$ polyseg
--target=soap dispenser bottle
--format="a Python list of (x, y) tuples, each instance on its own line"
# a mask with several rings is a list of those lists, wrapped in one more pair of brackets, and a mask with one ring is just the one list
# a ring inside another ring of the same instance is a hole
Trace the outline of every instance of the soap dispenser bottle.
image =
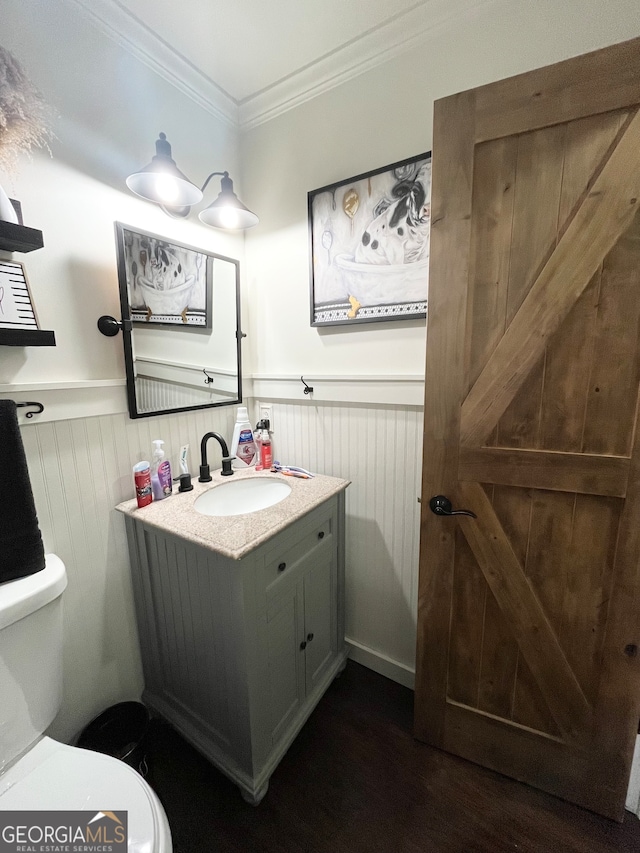
[(263, 471), (262, 456), (262, 433), (264, 426), (264, 421), (259, 420), (254, 431), (254, 441), (256, 449), (256, 458), (255, 471)]
[(255, 466), (256, 460), (256, 448), (252, 429), (249, 420), (247, 408), (243, 406), (237, 408), (237, 417), (233, 435), (230, 453), (231, 457), (234, 457), (232, 461), (232, 467), (236, 469), (244, 469)]
[(151, 482), (154, 500), (161, 500), (172, 494), (172, 480), (170, 463), (165, 457), (163, 446), (164, 440), (154, 440), (153, 462), (151, 476)]

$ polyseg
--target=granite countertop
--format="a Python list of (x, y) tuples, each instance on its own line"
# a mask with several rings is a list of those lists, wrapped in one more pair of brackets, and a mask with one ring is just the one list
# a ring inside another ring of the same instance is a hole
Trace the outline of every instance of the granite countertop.
[[(192, 491), (179, 494), (175, 483), (173, 496), (139, 509), (135, 498), (117, 505), (117, 510), (142, 522), (238, 561), (258, 546), (325, 501), (347, 488), (349, 480), (317, 474), (313, 479), (302, 479), (271, 472), (260, 472), (250, 469), (235, 472), (233, 476), (222, 478), (219, 470), (212, 472), (212, 483), (200, 483), (194, 477)], [(209, 516), (199, 513), (193, 506), (197, 498), (206, 491), (245, 478), (270, 478), (284, 482), (291, 487), (291, 493), (283, 500), (271, 507), (251, 513), (233, 516)]]

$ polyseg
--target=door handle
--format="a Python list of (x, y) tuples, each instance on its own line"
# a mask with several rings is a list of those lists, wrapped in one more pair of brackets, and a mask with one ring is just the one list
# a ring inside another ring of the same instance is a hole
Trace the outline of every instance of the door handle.
[(469, 510), (453, 510), (451, 502), (446, 496), (440, 495), (436, 495), (429, 500), (429, 507), (434, 514), (441, 516), (467, 516), (477, 518), (477, 515), (473, 512)]

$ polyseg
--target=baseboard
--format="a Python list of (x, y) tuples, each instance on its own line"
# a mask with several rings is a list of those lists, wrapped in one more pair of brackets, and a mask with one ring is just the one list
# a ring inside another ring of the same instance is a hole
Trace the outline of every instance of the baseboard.
[(345, 641), (349, 649), (349, 658), (386, 677), (412, 690), (415, 684), (415, 671), (407, 666), (361, 644), (354, 640), (347, 637)]
[(637, 735), (636, 740), (628, 790), (627, 795), (625, 808), (640, 817), (640, 735)]

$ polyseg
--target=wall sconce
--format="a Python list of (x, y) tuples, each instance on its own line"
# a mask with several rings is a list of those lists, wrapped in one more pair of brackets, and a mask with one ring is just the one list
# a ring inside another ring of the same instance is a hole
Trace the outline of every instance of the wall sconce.
[(213, 172), (208, 176), (201, 189), (192, 183), (178, 168), (171, 155), (171, 144), (167, 141), (165, 133), (161, 132), (156, 143), (156, 154), (147, 166), (127, 178), (126, 184), (134, 194), (160, 205), (165, 212), (172, 216), (187, 217), (191, 211), (191, 207), (202, 200), (204, 191), (213, 177), (221, 175), (221, 190), (217, 199), (199, 213), (199, 218), (203, 223), (214, 227), (228, 229), (246, 229), (259, 224), (259, 218), (240, 201), (233, 190), (233, 182), (229, 177), (228, 172)]

